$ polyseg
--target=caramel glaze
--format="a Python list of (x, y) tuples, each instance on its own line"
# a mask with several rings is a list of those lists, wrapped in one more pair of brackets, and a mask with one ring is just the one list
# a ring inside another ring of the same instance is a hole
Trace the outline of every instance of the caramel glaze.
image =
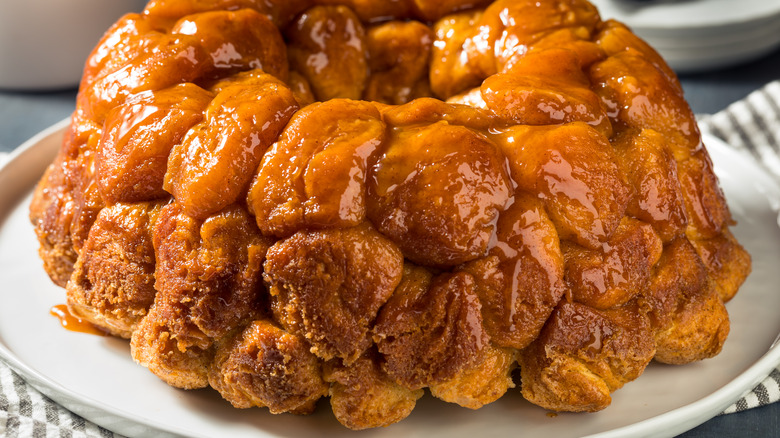
[[(128, 14), (108, 31), (87, 61), (72, 124), (60, 154), (39, 186), (31, 210), (47, 269), (54, 280), (65, 285), (77, 257), (84, 272), (111, 270), (124, 258), (124, 271), (146, 281), (154, 275), (157, 294), (151, 309), (136, 309), (122, 324), (132, 330), (133, 357), (172, 385), (189, 388), (213, 385), (237, 406), (268, 406), (273, 411), (307, 412), (324, 392), (319, 366), (326, 363), (336, 415), (352, 428), (376, 427), (400, 419), (371, 409), (371, 393), (390, 395), (410, 413), (421, 388), (430, 387), (438, 397), (474, 408), (497, 399), (511, 386), (515, 359), (522, 365), (524, 397), (551, 410), (598, 410), (610, 403), (609, 393), (638, 376), (660, 348), (658, 360), (679, 363), (717, 355), (729, 326), (723, 302), (731, 298), (750, 270), (749, 257), (728, 231), (731, 218), (677, 78), (656, 53), (621, 24), (602, 20), (587, 1), (483, 0), (151, 0), (143, 14)], [(88, 233), (103, 207), (152, 200), (157, 208), (140, 211), (148, 227), (143, 242), (108, 222)], [(118, 306), (129, 296), (121, 287), (84, 281), (74, 286), (81, 297)], [(73, 318), (62, 305), (51, 309), (68, 329), (98, 333), (89, 323)], [(278, 390), (252, 387), (252, 375), (234, 374), (238, 370), (268, 370), (258, 381), (278, 381)], [(304, 361), (296, 365), (305, 375), (293, 381), (279, 351)], [(85, 257), (98, 239), (114, 257)], [(125, 257), (125, 253), (154, 254), (156, 266)], [(372, 391), (347, 391), (344, 382), (364, 382)], [(286, 388), (301, 396), (293, 400), (278, 392)], [(100, 321), (103, 308), (84, 313)], [(685, 272), (697, 272), (701, 281), (688, 281)], [(300, 382), (318, 382), (312, 392)], [(698, 344), (685, 343), (694, 330)]]
[(67, 304), (60, 304), (52, 307), (49, 313), (53, 316), (57, 317), (62, 327), (70, 331), (102, 336), (110, 335), (108, 331), (97, 326), (72, 314), (69, 310)]

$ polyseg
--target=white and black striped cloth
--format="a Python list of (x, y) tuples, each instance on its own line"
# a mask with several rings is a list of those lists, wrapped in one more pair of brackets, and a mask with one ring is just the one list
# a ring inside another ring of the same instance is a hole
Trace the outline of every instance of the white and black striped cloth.
[(699, 115), (699, 124), (701, 129), (710, 133), (723, 140), (729, 145), (748, 152), (773, 175), (780, 180), (780, 81), (775, 81), (752, 93), (745, 98), (732, 104), (724, 110), (712, 115)]
[(7, 438), (121, 438), (121, 436), (105, 429), (73, 413), (46, 397), (26, 383), (21, 377), (9, 369), (4, 363), (0, 360), (0, 436)]
[[(700, 128), (719, 138), (732, 147), (748, 152), (772, 175), (780, 182), (780, 81), (774, 81), (729, 106), (724, 110), (712, 115), (699, 116)], [(740, 412), (754, 407), (761, 406), (780, 400), (780, 365), (765, 380), (752, 390), (748, 392), (735, 403), (724, 411), (724, 413)]]
[[(55, 438), (121, 438), (121, 436), (96, 425), (69, 411), (38, 392), (0, 361), (0, 436), (7, 438)], [(780, 81), (776, 81), (757, 91), (716, 114), (699, 116), (701, 128), (720, 138), (733, 147), (749, 152), (773, 175), (780, 181)], [(780, 401), (780, 366), (761, 383), (725, 410), (724, 414), (738, 412)], [(5, 155), (0, 152), (0, 165), (4, 161)]]

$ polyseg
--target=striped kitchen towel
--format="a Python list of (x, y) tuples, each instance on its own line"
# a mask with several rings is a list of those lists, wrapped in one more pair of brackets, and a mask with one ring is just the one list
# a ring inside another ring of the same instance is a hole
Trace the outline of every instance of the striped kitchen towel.
[[(729, 145), (752, 155), (768, 172), (780, 182), (780, 81), (775, 81), (732, 104), (724, 110), (712, 115), (699, 116), (699, 124), (701, 129), (719, 138)], [(748, 392), (735, 403), (724, 411), (724, 413), (737, 412), (775, 402), (780, 401), (780, 365), (760, 384), (754, 389)]]
[(9, 438), (121, 438), (121, 436), (90, 422), (66, 409), (40, 393), (28, 384), (0, 360), (0, 437)]
[(749, 153), (774, 176), (780, 181), (780, 81), (775, 81), (752, 93), (745, 98), (732, 104), (724, 110), (712, 115), (704, 115), (699, 117), (699, 124), (701, 129), (714, 135), (735, 148)]

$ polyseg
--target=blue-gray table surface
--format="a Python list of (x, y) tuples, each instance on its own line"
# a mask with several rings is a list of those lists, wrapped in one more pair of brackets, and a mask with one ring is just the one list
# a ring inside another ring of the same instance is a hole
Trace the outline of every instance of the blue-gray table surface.
[[(757, 61), (748, 64), (712, 72), (686, 75), (680, 78), (688, 100), (695, 113), (714, 113), (723, 109), (729, 104), (772, 81), (780, 79), (780, 51), (776, 51)], [(0, 152), (10, 152), (39, 131), (70, 115), (74, 108), (76, 90), (65, 90), (50, 92), (17, 92), (0, 89)], [(780, 402), (734, 414), (719, 416), (680, 436), (684, 438), (737, 437), (771, 437), (780, 438)]]

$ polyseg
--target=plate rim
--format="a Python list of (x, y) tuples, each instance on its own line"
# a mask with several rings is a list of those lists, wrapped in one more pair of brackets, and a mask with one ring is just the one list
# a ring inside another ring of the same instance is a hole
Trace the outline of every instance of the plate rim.
[[(674, 21), (650, 20), (646, 17), (638, 17), (627, 12), (620, 12), (621, 0), (590, 0), (597, 8), (602, 19), (614, 18), (629, 25), (634, 30), (646, 30), (658, 32), (681, 32), (680, 36), (689, 33), (732, 31), (736, 29), (746, 29), (759, 26), (776, 26), (780, 20), (780, 5), (770, 5), (763, 14), (756, 11), (751, 11), (745, 15), (738, 18), (725, 14), (709, 21), (687, 22), (683, 28), (679, 22)], [(667, 9), (664, 13), (676, 16), (681, 13), (680, 9), (685, 9), (685, 5), (681, 6), (673, 2), (665, 2), (654, 5), (640, 5), (641, 2), (636, 2), (636, 8)]]
[[(0, 335), (0, 359), (35, 389), (72, 412), (98, 425), (125, 436), (140, 424), (133, 414), (103, 404), (88, 395), (80, 394), (64, 386), (30, 367), (8, 348)], [(15, 177), (30, 173), (22, 171), (32, 163), (40, 164), (35, 168), (46, 169), (59, 151), (59, 144), (50, 146), (51, 154), (38, 154), (40, 148), (46, 152), (45, 142), (50, 139), (55, 142), (54, 136), (64, 136), (71, 123), (71, 117), (69, 116), (38, 132), (9, 153), (6, 159), (0, 166), (0, 187), (5, 180), (15, 181)], [(0, 229), (4, 226), (9, 214), (30, 194), (43, 174), (36, 172), (23, 180), (33, 180), (32, 185), (25, 181), (15, 183), (11, 189), (0, 191), (0, 206), (11, 205), (10, 210), (0, 210)], [(191, 436), (190, 432), (170, 426), (157, 424), (155, 420), (146, 418), (143, 426), (153, 428), (154, 436)], [(126, 423), (126, 425), (106, 421), (100, 412), (105, 412)]]
[[(589, 438), (612, 438), (637, 436), (638, 432), (650, 430), (663, 430), (665, 436), (671, 436), (688, 430), (716, 416), (741, 396), (750, 391), (780, 364), (780, 332), (777, 339), (761, 357), (719, 389), (691, 403), (641, 421), (585, 436)], [(123, 435), (144, 436), (193, 436), (191, 431), (168, 424), (162, 424), (150, 418), (143, 418), (119, 408), (104, 405), (92, 397), (77, 392), (64, 386), (30, 367), (8, 348), (2, 337), (0, 337), (0, 359), (34, 388), (72, 412), (98, 425)], [(12, 170), (22, 168), (25, 162), (43, 162), (46, 169), (58, 149), (51, 155), (36, 154), (37, 149), (45, 147), (43, 141), (54, 135), (64, 134), (71, 121), (70, 116), (43, 130), (26, 141), (12, 152), (5, 163), (0, 166), (0, 182)], [(775, 193), (780, 195), (780, 184), (764, 170), (755, 158), (743, 151), (735, 149), (707, 131), (702, 130), (702, 139), (708, 150), (715, 144), (719, 153), (737, 155), (755, 165), (762, 183)], [(0, 228), (4, 226), (9, 213), (19, 207), (19, 203), (34, 190), (34, 184), (17, 184), (14, 188), (2, 192), (16, 191), (4, 199), (0, 195), (0, 207), (4, 202), (12, 205), (11, 209), (0, 214)], [(37, 181), (41, 175), (36, 173), (31, 179)], [(110, 421), (106, 414), (120, 421)], [(139, 427), (144, 429), (140, 434)]]

